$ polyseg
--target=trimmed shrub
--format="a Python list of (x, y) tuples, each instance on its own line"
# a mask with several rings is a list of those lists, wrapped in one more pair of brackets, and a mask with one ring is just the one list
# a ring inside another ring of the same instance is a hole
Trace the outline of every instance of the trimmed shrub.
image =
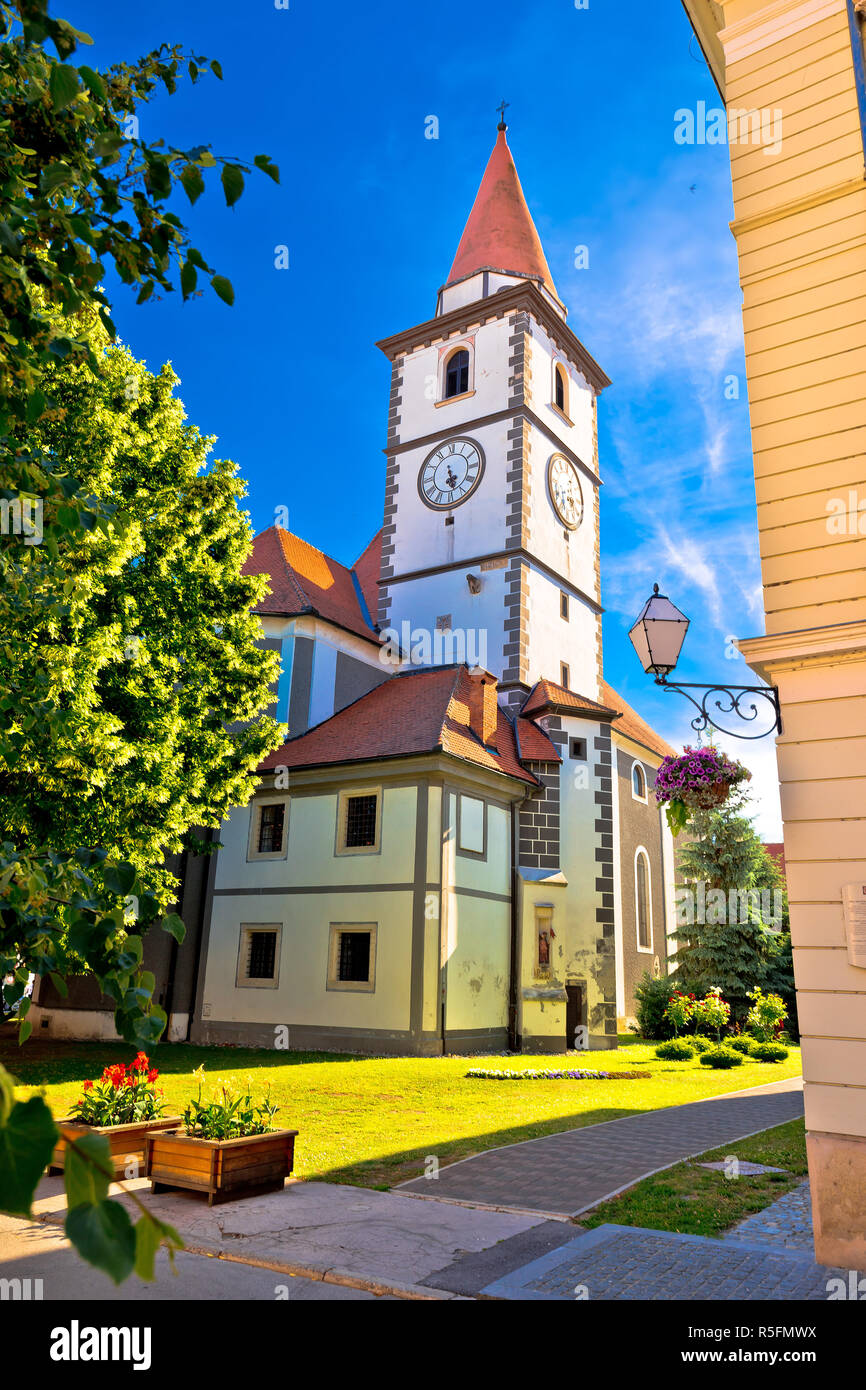
[(757, 1042), (751, 1049), (750, 1056), (757, 1061), (769, 1063), (777, 1063), (786, 1059), (789, 1055), (789, 1050), (780, 1044), (772, 1042)]
[(743, 1034), (728, 1040), (726, 1045), (745, 1055), (751, 1055), (757, 1045), (754, 1039), (747, 1034)]
[(677, 991), (677, 986), (667, 977), (655, 978), (645, 971), (643, 977), (635, 989), (636, 1015), (640, 1036), (649, 1041), (658, 1041), (671, 1038), (674, 1033), (673, 1025), (663, 1016), (671, 998)]
[(696, 1034), (688, 1036), (687, 1040), (690, 1046), (698, 1053), (702, 1053), (718, 1045), (714, 1041), (704, 1036)]
[(726, 1047), (717, 1047), (708, 1050), (700, 1056), (700, 1063), (716, 1069), (727, 1069), (743, 1064), (743, 1056), (738, 1052)]
[(689, 1060), (694, 1056), (695, 1050), (688, 1040), (676, 1038), (663, 1043), (655, 1049), (655, 1056), (664, 1060)]

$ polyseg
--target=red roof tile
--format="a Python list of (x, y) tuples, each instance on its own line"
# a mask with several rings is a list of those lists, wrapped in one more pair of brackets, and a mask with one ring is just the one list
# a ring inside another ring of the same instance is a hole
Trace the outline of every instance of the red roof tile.
[[(377, 546), (381, 555), (381, 532), (377, 535), (359, 558), (355, 572), (293, 534), (277, 526), (271, 526), (254, 538), (252, 553), (243, 566), (245, 573), (269, 575), (270, 591), (256, 606), (255, 611), (261, 614), (292, 615), (311, 612), (359, 635), (376, 640), (374, 629), (376, 608), (375, 581), (378, 576)], [(364, 609), (365, 603), (371, 619), (368, 623)], [(359, 588), (365, 602), (359, 598)]]
[(300, 768), (414, 755), (440, 750), (468, 762), (538, 785), (534, 776), (520, 765), (512, 724), (503, 709), (499, 710), (495, 749), (486, 747), (470, 725), (471, 685), (480, 680), (464, 666), (434, 668), (394, 676), (340, 712), (301, 735), (290, 739), (261, 763), (260, 772), (280, 766)]
[(487, 165), (448, 277), (448, 285), (483, 268), (493, 268), (540, 279), (553, 294), (558, 297), (539, 237), (526, 202), (504, 130), (500, 128), (496, 142)]
[(535, 761), (562, 762), (561, 755), (546, 733), (530, 719), (518, 716), (514, 723), (519, 756), (523, 762)]
[(614, 713), (613, 709), (582, 696), (550, 680), (541, 679), (530, 693), (520, 712), (524, 718), (535, 717), (547, 710), (558, 709), (566, 711), (597, 713), (608, 716)]
[(600, 687), (601, 694), (606, 703), (619, 712), (621, 716), (614, 724), (614, 730), (662, 757), (675, 754), (673, 747), (654, 731), (648, 723), (610, 686), (602, 680)]

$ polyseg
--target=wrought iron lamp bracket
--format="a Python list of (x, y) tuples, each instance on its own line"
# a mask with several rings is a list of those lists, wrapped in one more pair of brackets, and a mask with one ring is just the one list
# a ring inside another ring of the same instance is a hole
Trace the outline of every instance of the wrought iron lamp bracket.
[[(665, 689), (681, 693), (698, 710), (690, 726), (697, 732), (703, 732), (710, 726), (729, 736), (752, 740), (783, 732), (779, 692), (775, 686), (728, 686), (717, 684), (706, 686), (698, 684), (669, 682), (663, 675), (656, 675), (656, 682)], [(770, 705), (774, 716), (772, 725), (758, 733), (745, 733), (726, 726), (720, 720), (727, 716), (747, 722), (755, 721), (764, 707), (760, 701)], [(690, 691), (699, 691), (703, 694), (697, 699)]]

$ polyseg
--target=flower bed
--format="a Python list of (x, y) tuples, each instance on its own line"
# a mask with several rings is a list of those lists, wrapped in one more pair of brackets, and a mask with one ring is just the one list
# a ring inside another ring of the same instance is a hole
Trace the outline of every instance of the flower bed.
[(135, 1176), (144, 1163), (146, 1135), (152, 1130), (169, 1129), (180, 1124), (180, 1116), (165, 1116), (161, 1093), (154, 1088), (159, 1072), (151, 1067), (147, 1055), (140, 1051), (132, 1063), (117, 1063), (105, 1067), (99, 1081), (87, 1080), (83, 1083), (83, 1095), (72, 1107), (72, 1114), (57, 1121), (61, 1134), (48, 1168), (49, 1175), (64, 1170), (67, 1143), (88, 1132), (108, 1136), (116, 1177)]
[(252, 1097), (252, 1076), (242, 1088), (221, 1080), (209, 1099), (203, 1098), (204, 1066), (193, 1074), (198, 1083), (198, 1094), (185, 1108), (182, 1127), (146, 1137), (146, 1174), (155, 1193), (172, 1187), (207, 1193), (208, 1204), (279, 1191), (293, 1170), (295, 1130), (273, 1128), (272, 1121), (279, 1108), (271, 1102), (269, 1092), (258, 1102)]
[(466, 1073), (467, 1078), (476, 1079), (509, 1080), (629, 1080), (652, 1077), (652, 1073), (647, 1071), (621, 1071), (611, 1072), (596, 1070), (570, 1069), (564, 1070), (498, 1070), (472, 1069)]

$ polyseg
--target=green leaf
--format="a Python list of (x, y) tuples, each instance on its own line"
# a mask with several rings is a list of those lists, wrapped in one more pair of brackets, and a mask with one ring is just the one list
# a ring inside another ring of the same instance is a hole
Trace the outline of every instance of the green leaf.
[(68, 987), (64, 978), (56, 972), (50, 972), (50, 978), (59, 995), (63, 998), (68, 998)]
[(215, 76), (220, 80), (222, 80), (223, 75), (221, 66), (218, 60), (212, 60), (210, 64), (211, 69)]
[(180, 275), (180, 282), (184, 300), (186, 299), (195, 291), (197, 283), (197, 271), (194, 265), (193, 266), (188, 259), (182, 264)]
[(275, 182), (279, 184), (280, 180), (279, 175), (279, 168), (271, 161), (270, 157), (264, 154), (260, 154), (254, 157), (254, 165), (265, 173)]
[(104, 1271), (117, 1284), (122, 1283), (134, 1269), (136, 1246), (136, 1235), (127, 1211), (116, 1201), (108, 1199), (97, 1203), (90, 1203), (78, 1206), (68, 1212), (65, 1224), (66, 1235), (87, 1262)]
[(205, 190), (205, 184), (199, 167), (194, 164), (186, 164), (178, 177), (192, 205)]
[(79, 75), (91, 93), (101, 101), (105, 101), (106, 93), (105, 89), (101, 76), (88, 66), (79, 66), (78, 71)]
[(239, 166), (228, 164), (223, 166), (221, 179), (227, 206), (231, 207), (236, 203), (243, 193), (245, 184), (243, 173)]
[(69, 1210), (80, 1205), (100, 1203), (107, 1195), (114, 1172), (114, 1162), (107, 1136), (84, 1132), (80, 1137), (67, 1144), (64, 1162), (64, 1180)]
[(184, 940), (186, 930), (182, 919), (176, 914), (168, 914), (162, 918), (162, 929), (172, 935), (180, 945)]
[(156, 1221), (143, 1214), (135, 1226), (135, 1271), (139, 1278), (145, 1281), (152, 1281), (155, 1277), (154, 1263), (156, 1254), (161, 1244), (161, 1232)]
[(81, 86), (77, 69), (66, 64), (52, 63), (49, 78), (49, 90), (53, 106), (55, 111), (61, 110), (70, 104), (81, 91)]
[(105, 866), (104, 873), (104, 881), (108, 891), (122, 897), (127, 897), (135, 881), (136, 873), (135, 867), (126, 861)]
[(24, 1044), (32, 1033), (32, 1024), (29, 1020), (25, 1019), (19, 1023), (18, 1040), (19, 1047)]
[(0, 1210), (12, 1215), (29, 1216), (35, 1189), (52, 1155), (59, 1133), (48, 1107), (42, 1097), (33, 1097), (27, 1101), (14, 1103), (8, 1110), (10, 1078), (1, 1068), (2, 1096), (0, 1103)]
[(148, 1015), (140, 1015), (132, 1021), (132, 1031), (134, 1040), (140, 1043), (153, 1043), (158, 1041), (164, 1031), (167, 1021), (165, 1012), (160, 1006), (155, 1006)]
[(234, 292), (233, 287), (230, 281), (224, 277), (216, 275), (210, 281), (212, 287), (219, 297), (226, 303), (231, 306), (234, 302)]

